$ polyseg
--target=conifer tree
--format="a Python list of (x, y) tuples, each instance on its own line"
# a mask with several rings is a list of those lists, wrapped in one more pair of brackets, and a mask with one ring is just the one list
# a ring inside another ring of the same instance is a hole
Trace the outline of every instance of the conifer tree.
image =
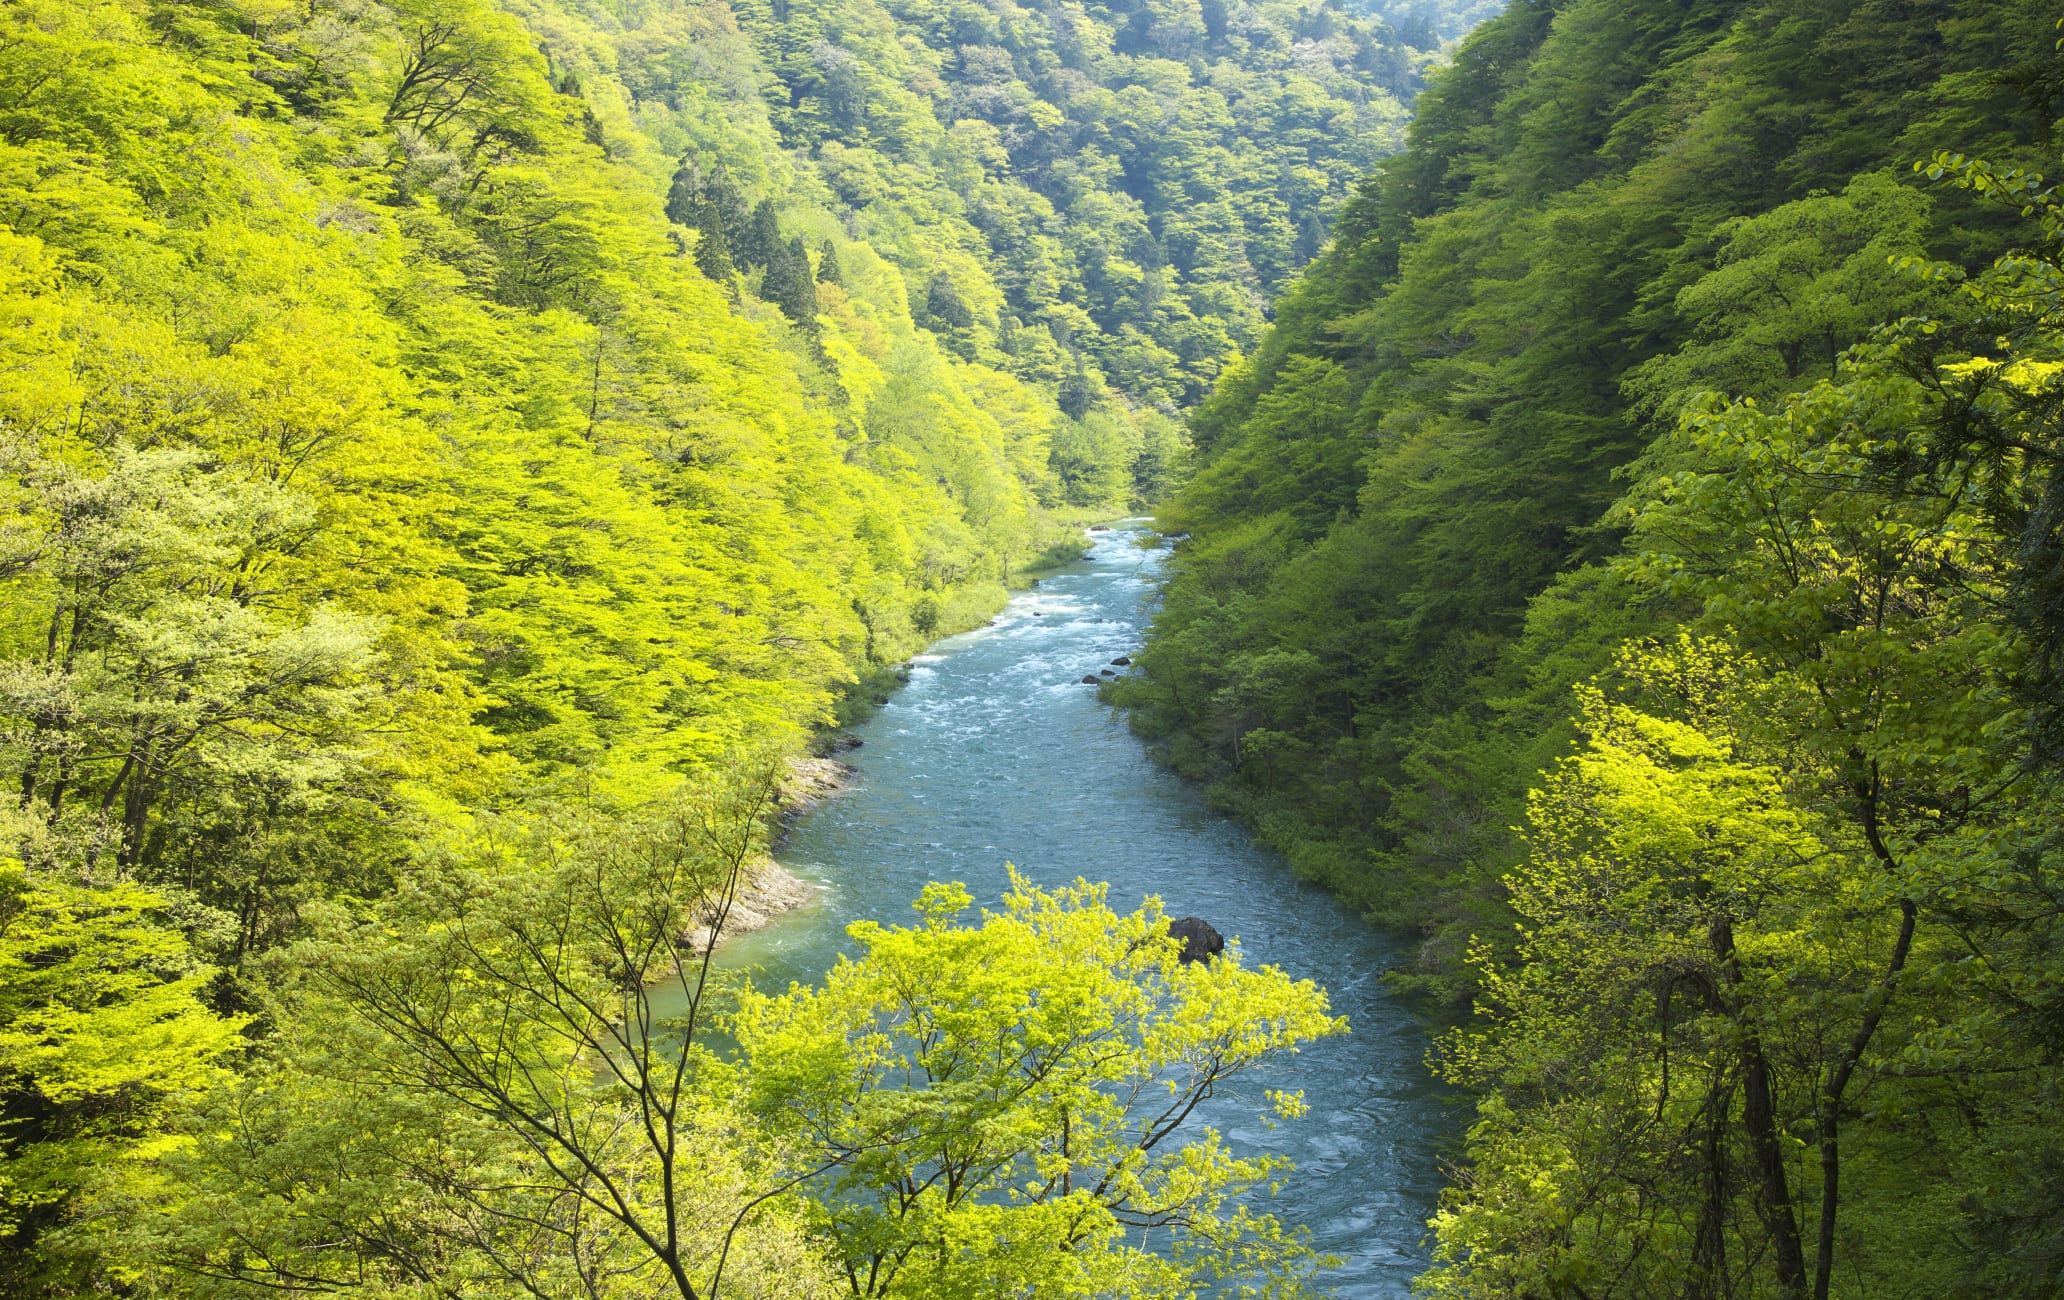
[(753, 209), (735, 244), (734, 254), (740, 266), (771, 270), (784, 251), (778, 216), (771, 199), (763, 198)]
[(786, 246), (776, 245), (776, 255), (768, 265), (764, 282), (763, 296), (778, 307), (796, 324), (812, 334), (816, 332), (818, 303), (806, 246), (800, 237), (795, 237)]
[(1098, 395), (1098, 386), (1091, 380), (1079, 355), (1073, 370), (1062, 384), (1057, 397), (1057, 403), (1062, 413), (1075, 420), (1081, 419), (1095, 402)]
[(694, 249), (694, 259), (705, 276), (720, 283), (728, 282), (735, 270), (730, 252), (730, 243), (720, 206), (711, 187), (705, 185), (693, 163), (685, 160), (672, 179), (665, 208), (669, 221), (697, 229), (699, 237)]

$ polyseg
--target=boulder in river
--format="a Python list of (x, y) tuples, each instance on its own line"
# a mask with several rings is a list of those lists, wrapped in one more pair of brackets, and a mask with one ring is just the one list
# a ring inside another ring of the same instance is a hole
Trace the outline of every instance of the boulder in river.
[(1080, 680), (1082, 684), (1097, 685), (1101, 685), (1101, 679), (1097, 676), (1085, 674)]
[(1117, 675), (1112, 669), (1104, 669), (1100, 671), (1100, 675), (1106, 677), (1114, 677)]
[(1207, 961), (1224, 950), (1224, 937), (1206, 921), (1193, 916), (1171, 921), (1168, 926), (1168, 934), (1180, 943), (1179, 957), (1182, 962)]
[(1110, 661), (1112, 665), (1120, 667), (1131, 666), (1132, 660), (1127, 656), (1121, 656)]

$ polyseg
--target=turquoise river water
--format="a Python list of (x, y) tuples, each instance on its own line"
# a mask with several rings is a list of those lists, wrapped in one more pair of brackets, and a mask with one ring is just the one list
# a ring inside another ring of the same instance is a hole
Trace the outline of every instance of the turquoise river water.
[[(900, 923), (928, 880), (961, 880), (981, 903), (994, 904), (1005, 888), (1007, 861), (1046, 885), (1084, 877), (1111, 882), (1111, 903), (1125, 911), (1158, 894), (1171, 916), (1197, 915), (1240, 942), (1245, 962), (1273, 964), (1325, 986), (1352, 1033), (1316, 1044), (1211, 1103), (1205, 1118), (1239, 1146), (1286, 1152), (1298, 1167), (1266, 1209), (1310, 1228), (1316, 1246), (1345, 1260), (1329, 1280), (1339, 1296), (1383, 1300), (1408, 1296), (1410, 1278), (1425, 1265), (1424, 1239), (1440, 1181), (1433, 1147), (1454, 1120), (1438, 1103), (1423, 1064), (1426, 1037), (1378, 978), (1401, 959), (1397, 940), (1371, 928), (1327, 892), (1294, 879), (1280, 859), (1208, 809), (1195, 791), (1150, 761), (1123, 721), (1082, 679), (1139, 647), (1154, 596), (1160, 552), (1141, 547), (1138, 521), (1097, 535), (1088, 556), (1014, 599), (993, 625), (943, 641), (912, 663), (909, 682), (857, 732), (864, 745), (843, 757), (859, 770), (856, 786), (809, 811), (789, 833), (778, 855), (793, 871), (824, 886), (820, 900), (724, 947), (725, 963), (751, 965), (765, 988), (812, 980), (853, 945), (844, 927), (860, 918)], [(1303, 1089), (1311, 1113), (1271, 1131), (1257, 1123), (1264, 1088)]]

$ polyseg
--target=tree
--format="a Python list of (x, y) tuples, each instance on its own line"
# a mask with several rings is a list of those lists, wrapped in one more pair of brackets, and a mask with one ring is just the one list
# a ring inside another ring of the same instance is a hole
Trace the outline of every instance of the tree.
[(794, 237), (780, 249), (777, 257), (768, 265), (763, 286), (764, 296), (780, 308), (789, 319), (806, 332), (814, 335), (818, 330), (818, 300), (807, 249), (800, 237)]
[[(0, 1278), (12, 1294), (33, 1294), (59, 1271), (39, 1251), (49, 1233), (67, 1223), (84, 1197), (148, 1176), (149, 1159), (164, 1148), (167, 1120), (179, 1106), (228, 1079), (227, 1063), (244, 1042), (245, 1017), (220, 1017), (205, 1005), (215, 970), (197, 960), (168, 899), (156, 891), (82, 868), (90, 844), (83, 837), (54, 835), (39, 821), (10, 810), (0, 815), (0, 831), (10, 846), (0, 853)], [(34, 845), (34, 870), (16, 855), (23, 844)]]
[(748, 219), (733, 242), (733, 251), (740, 266), (770, 271), (786, 249), (781, 233), (778, 215), (771, 198), (763, 198), (753, 208)]
[[(1105, 888), (1081, 882), (1049, 892), (1015, 875), (1001, 911), (961, 924), (971, 898), (959, 885), (930, 885), (916, 904), (921, 922), (905, 929), (857, 923), (862, 954), (833, 968), (821, 987), (745, 997), (736, 1026), (754, 1109), (798, 1135), (797, 1169), (854, 1295), (1190, 1296), (1202, 1278), (1231, 1277), (1294, 1295), (1317, 1262), (1299, 1239), (1245, 1199), (1283, 1169), (1279, 1158), (1235, 1156), (1209, 1126), (1189, 1133), (1207, 1102), (1300, 1043), (1345, 1030), (1319, 989), (1273, 968), (1243, 969), (1236, 951), (1209, 963), (1183, 964), (1156, 901), (1126, 916), (1109, 908)], [(1301, 1113), (1298, 1096), (1269, 1093), (1277, 1117)]]
[(1869, 173), (1851, 182), (1840, 194), (1813, 196), (1759, 215), (1727, 221), (1714, 234), (1723, 241), (1710, 270), (1678, 293), (1673, 307), (1694, 333), (1693, 342), (1637, 367), (1623, 386), (1644, 410), (1672, 421), (1681, 402), (1698, 391), (1716, 390), (1742, 396), (1772, 395), (1835, 375), (1842, 354), (1888, 320), (1927, 308), (1932, 293), (1925, 279), (1900, 271), (1899, 261), (1920, 254), (1930, 216), (1928, 196), (1900, 183), (1891, 173)]
[(2029, 242), (1974, 277), (1952, 264), (1906, 257), (1902, 265), (1917, 278), (1956, 285), (1980, 316), (1957, 329), (1922, 319), (1894, 337), (1889, 362), (1935, 387), (1938, 416), (1912, 442), (1885, 448), (1884, 462), (1891, 479), (1921, 490), (1945, 473), (1968, 481), (2000, 537), (2010, 581), (2012, 617), (2029, 638), (2033, 655), (2020, 692), (2034, 713), (2036, 754), (2050, 767), (2064, 751), (2064, 609), (2064, 446), (2055, 433), (2064, 392), (2051, 369), (2064, 342), (2064, 203), (2038, 172), (1998, 167), (1958, 154), (1943, 154), (1915, 167), (2034, 221)]
[[(2036, 761), (2023, 678), (2038, 631), (2015, 617), (2029, 522), (2049, 486), (2039, 453), (1994, 460), (1975, 450), (2036, 428), (2053, 405), (2054, 340), (1910, 317), (1849, 352), (1836, 377), (1774, 403), (1696, 398), (1614, 520), (1629, 528), (1628, 584), (1687, 614), (1688, 638), (1626, 647), (1611, 677), (1580, 693), (1580, 753), (1553, 772), (1530, 804), (1530, 858), (1509, 882), (1526, 928), (1510, 964), (1480, 948), (1489, 1031), (1458, 1044), (1450, 1068), (1487, 1090), (1473, 1176), (1444, 1216), (1442, 1292), (1459, 1297), (1568, 1284), (1598, 1294), (1835, 1295), (1850, 1277), (1950, 1292), (2017, 1275), (1985, 1250), (1939, 1246), (1944, 1220), (2043, 1222), (2025, 1197), (1988, 1191), (1998, 1134), (2020, 1134), (2055, 1086), (2058, 1053), (2030, 991), (2053, 977), (2055, 773)], [(1949, 1108), (1970, 1118), (1927, 1142)]]
[(323, 602), (304, 607), (279, 570), (316, 530), (311, 502), (293, 489), (238, 473), (188, 449), (137, 451), (117, 443), (92, 462), (21, 451), (4, 467), (7, 486), (37, 503), (20, 514), (11, 575), (0, 581), (0, 604), (18, 633), (0, 677), (0, 740), (19, 812), (96, 839), (85, 860), (91, 869), (103, 852), (123, 874), (181, 883), (239, 921), (232, 957), (239, 960), (272, 925), (273, 891), (289, 885), (296, 868), (264, 857), (294, 855), (266, 835), (318, 819), (360, 772), (359, 733), (383, 692), (373, 675), (378, 622)]
[(697, 229), (698, 237), (693, 253), (697, 266), (705, 276), (720, 283), (727, 283), (734, 271), (730, 247), (731, 236), (724, 215), (726, 204), (721, 197), (721, 180), (706, 187), (697, 168), (685, 159), (671, 180), (665, 210), (670, 221)]
[(170, 1221), (144, 1227), (151, 1255), (180, 1271), (258, 1286), (334, 1286), (369, 1276), (398, 1287), (469, 1277), (534, 1294), (629, 1285), (680, 1296), (813, 1294), (814, 1252), (798, 1238), (767, 1160), (782, 1136), (747, 1125), (729, 1098), (736, 1082), (704, 1044), (726, 990), (711, 966), (712, 943), (690, 948), (690, 934), (720, 935), (761, 846), (770, 780), (701, 782), (632, 817), (573, 807), (484, 841), (471, 861), (440, 864), (361, 922), (341, 913), (295, 955), (298, 978), (281, 1007), (290, 1043), (279, 1062), (200, 1115), (200, 1148), (173, 1168), (185, 1194)]
[[(1526, 864), (1510, 883), (1523, 926), (1517, 964), (1506, 968), (1480, 943), (1482, 1031), (1456, 1033), (1442, 1049), (1445, 1074), (1484, 1093), (1468, 1177), (1444, 1201), (1432, 1294), (1452, 1297), (1547, 1293), (1803, 1296), (1806, 1284), (1794, 1155), (1787, 1083), (1775, 1067), (1799, 1041), (1826, 1030), (1796, 990), (1826, 978), (1835, 950), (1815, 945), (1806, 917), (1839, 901), (1841, 874), (1822, 868), (1830, 853), (1813, 818), (1791, 799), (1778, 768), (1762, 765), (1734, 732), (1727, 693), (1743, 684), (1724, 644), (1686, 639), (1660, 650), (1627, 649), (1615, 678), (1635, 688), (1620, 695), (1589, 685), (1578, 692), (1584, 748), (1552, 769), (1528, 803)], [(1644, 711), (1643, 699), (1677, 703), (1678, 718)]]

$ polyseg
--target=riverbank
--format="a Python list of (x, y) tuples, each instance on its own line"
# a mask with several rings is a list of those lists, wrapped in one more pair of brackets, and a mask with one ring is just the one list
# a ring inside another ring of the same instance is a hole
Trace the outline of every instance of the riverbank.
[(1269, 963), (1322, 986), (1354, 1032), (1312, 1044), (1243, 1088), (1249, 1100), (1265, 1088), (1304, 1094), (1310, 1114), (1274, 1129), (1257, 1126), (1243, 1098), (1222, 1095), (1199, 1110), (1238, 1155), (1277, 1154), (1297, 1164), (1266, 1209), (1311, 1228), (1314, 1247), (1341, 1260), (1322, 1280), (1341, 1300), (1409, 1300), (1412, 1278), (1426, 1266), (1422, 1240), (1442, 1184), (1438, 1155), (1459, 1125), (1423, 1068), (1426, 1034), (1376, 974), (1406, 959), (1402, 944), (1323, 890), (1295, 879), (1282, 861), (1207, 806), (1200, 793), (1148, 759), (1138, 739), (1082, 680), (1140, 646), (1166, 550), (1143, 545), (1142, 520), (1086, 534), (1090, 553), (1018, 594), (991, 624), (939, 643), (906, 665), (908, 681), (852, 733), (865, 747), (851, 752), (820, 740), (818, 754), (860, 763), (865, 778), (798, 821), (777, 855), (807, 876), (832, 882), (805, 906), (719, 954), (767, 991), (814, 982), (860, 946), (848, 930), (855, 921), (912, 924), (911, 902), (931, 881), (961, 881), (978, 905), (996, 908), (1012, 887), (1005, 863), (1046, 888), (1084, 879), (1107, 883), (1112, 904), (1128, 911), (1151, 894), (1174, 916), (1199, 916), (1240, 947), (1245, 963)]
[[(807, 906), (821, 895), (821, 887), (792, 873), (769, 852), (746, 864), (740, 889), (726, 912), (721, 932), (714, 937), (716, 942), (761, 930), (780, 915)], [(814, 806), (850, 788), (857, 774), (852, 767), (824, 755), (789, 758), (775, 792), (776, 808), (771, 846), (776, 852), (797, 821)], [(702, 953), (712, 942), (711, 928), (705, 925), (691, 931), (685, 940), (691, 952)]]
[[(790, 758), (776, 794), (777, 811), (772, 846), (776, 851), (792, 826), (808, 809), (848, 788), (856, 775), (853, 768), (828, 756), (859, 744), (848, 729), (866, 721), (911, 679), (909, 661), (884, 665), (858, 680), (836, 707), (837, 729), (818, 735), (812, 756)], [(1014, 592), (1036, 587), (1042, 578), (1079, 563), (1095, 544), (1128, 518), (1091, 510), (1059, 513), (1052, 521), (1065, 530), (1029, 560), (1013, 567), (990, 601), (965, 589), (939, 613), (934, 628), (941, 639), (993, 623)], [(719, 940), (764, 929), (776, 917), (809, 904), (821, 893), (819, 887), (788, 870), (770, 854), (747, 865), (745, 881), (727, 914)], [(699, 953), (711, 939), (707, 926), (692, 932), (687, 942)]]

